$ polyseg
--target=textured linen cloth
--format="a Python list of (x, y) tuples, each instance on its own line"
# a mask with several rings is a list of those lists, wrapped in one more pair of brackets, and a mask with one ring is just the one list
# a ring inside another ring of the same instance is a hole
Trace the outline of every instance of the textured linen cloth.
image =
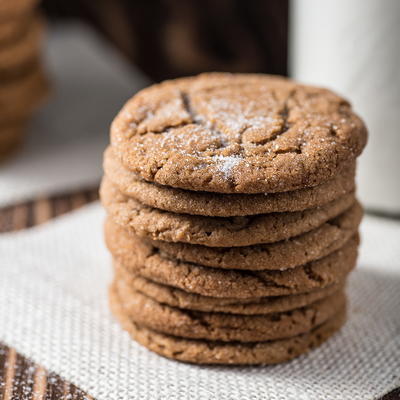
[(19, 233), (0, 235), (0, 340), (52, 371), (58, 373), (99, 400), (130, 399), (203, 399), (228, 400), (281, 399), (298, 400), (307, 399), (362, 400), (373, 399), (400, 385), (400, 222), (367, 216), (363, 222), (361, 256), (357, 271), (352, 274), (348, 290), (351, 302), (349, 320), (342, 331), (318, 349), (289, 363), (266, 367), (210, 367), (189, 365), (164, 359), (133, 342), (111, 317), (107, 304), (107, 287), (111, 277), (110, 257), (104, 247), (102, 237), (103, 211), (97, 203), (41, 226)]
[(49, 29), (44, 56), (52, 89), (46, 105), (40, 109), (33, 119), (23, 148), (15, 157), (0, 165), (0, 207), (42, 195), (64, 192), (97, 184), (102, 174), (102, 154), (109, 141), (108, 131), (111, 121), (126, 100), (138, 90), (150, 83), (140, 72), (129, 67), (119, 55), (97, 37), (95, 33), (83, 25), (71, 23)]

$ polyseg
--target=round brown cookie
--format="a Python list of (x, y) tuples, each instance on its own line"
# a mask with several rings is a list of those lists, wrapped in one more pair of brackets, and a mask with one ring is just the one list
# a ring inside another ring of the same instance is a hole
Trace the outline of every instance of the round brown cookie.
[(109, 180), (124, 194), (148, 206), (172, 212), (197, 215), (225, 217), (234, 216), (245, 216), (257, 214), (277, 212), (298, 211), (323, 205), (341, 196), (354, 190), (355, 183), (354, 179), (355, 169), (355, 163), (351, 164), (347, 169), (337, 176), (321, 185), (289, 192), (266, 194), (223, 194), (189, 191), (147, 182), (143, 180), (136, 174), (126, 169), (114, 155), (111, 146), (104, 153), (104, 171)]
[(211, 312), (217, 312), (246, 315), (263, 314), (288, 311), (306, 306), (316, 301), (329, 296), (343, 289), (344, 283), (334, 284), (324, 289), (314, 290), (310, 292), (296, 295), (241, 299), (229, 298), (220, 298), (200, 295), (186, 292), (180, 289), (158, 283), (137, 275), (133, 274), (125, 269), (115, 266), (116, 271), (115, 278), (116, 281), (123, 280), (129, 286), (136, 291), (145, 295), (160, 303), (179, 308), (191, 310)]
[(260, 315), (239, 315), (211, 312), (184, 310), (162, 304), (130, 288), (122, 280), (114, 283), (117, 293), (126, 313), (135, 323), (163, 333), (186, 338), (197, 339), (218, 340), (226, 342), (236, 341), (245, 342), (265, 341), (290, 337), (307, 332), (326, 321), (345, 305), (345, 297), (343, 292), (325, 298), (305, 307), (285, 312)]
[(200, 364), (274, 364), (288, 361), (300, 355), (321, 344), (341, 328), (346, 319), (346, 312), (345, 308), (341, 310), (332, 318), (309, 332), (287, 339), (250, 343), (244, 343), (234, 342), (230, 343), (193, 339), (185, 339), (170, 335), (160, 333), (135, 323), (129, 318), (122, 305), (116, 291), (111, 286), (110, 291), (110, 305), (113, 313), (119, 321), (124, 329), (128, 331), (132, 338), (144, 346), (158, 354), (166, 357), (181, 361)]
[(157, 240), (205, 245), (211, 247), (232, 247), (247, 246), (255, 244), (275, 242), (293, 237), (312, 230), (345, 211), (355, 202), (354, 193), (346, 194), (335, 200), (323, 206), (313, 209), (295, 212), (263, 214), (246, 217), (215, 217), (195, 216), (187, 214), (176, 214), (146, 206), (133, 199), (122, 194), (108, 179), (104, 177), (100, 190), (102, 202), (114, 221), (137, 235)]
[(148, 181), (184, 189), (225, 193), (245, 193), (284, 192), (320, 184), (338, 174), (345, 163), (355, 160), (365, 146), (367, 134), (364, 124), (353, 112), (347, 101), (328, 90), (298, 84), (285, 78), (265, 75), (211, 73), (162, 83), (143, 90), (128, 101), (113, 122), (111, 129), (111, 141), (117, 155), (125, 166)]
[(3, 82), (0, 88), (0, 106), (1, 110), (0, 119), (0, 124), (7, 124), (11, 122), (30, 117), (31, 113), (42, 103), (49, 93), (49, 85), (42, 66), (38, 64), (27, 73), (15, 79), (9, 81)]
[(2, 45), (18, 38), (24, 34), (26, 30), (26, 27), (29, 23), (31, 16), (25, 16), (20, 18), (15, 18), (4, 21), (0, 21), (0, 45)]
[[(169, 258), (176, 258), (183, 261), (199, 264), (205, 266), (219, 268), (254, 270), (264, 270), (268, 269), (277, 270), (292, 268), (323, 257), (338, 249), (354, 235), (357, 230), (363, 214), (362, 207), (357, 202), (342, 214), (307, 233), (282, 241), (274, 243), (241, 247), (209, 247), (197, 245), (159, 241), (143, 238), (141, 240), (163, 253)], [(111, 241), (120, 236), (128, 236), (127, 230), (113, 222), (108, 216), (105, 223), (105, 234)], [(135, 241), (131, 242), (131, 249), (128, 238), (125, 243), (131, 253), (135, 251)]]
[(28, 25), (25, 30), (24, 34), (19, 37), (14, 41), (0, 47), (0, 75), (14, 70), (23, 68), (25, 64), (32, 64), (33, 60), (37, 59), (41, 48), (43, 36), (43, 20), (37, 16), (28, 20)]
[(10, 18), (14, 18), (23, 16), (32, 11), (35, 6), (39, 3), (39, 0), (0, 0), (0, 21), (7, 20)]
[(106, 237), (106, 242), (118, 265), (125, 268), (134, 273), (156, 282), (181, 289), (187, 292), (208, 296), (216, 297), (247, 298), (288, 295), (304, 293), (312, 290), (324, 288), (336, 283), (343, 282), (348, 273), (354, 268), (356, 262), (359, 239), (357, 235), (348, 241), (342, 248), (323, 258), (298, 267), (282, 271), (245, 271), (216, 269), (166, 258), (159, 254), (154, 248), (152, 249), (138, 241), (136, 252), (132, 254), (124, 249), (123, 239), (110, 242)]
[(21, 122), (18, 124), (7, 126), (0, 126), (0, 162), (12, 155), (17, 148), (21, 145), (23, 134), (25, 130), (24, 123)]
[(23, 79), (31, 70), (35, 68), (37, 64), (41, 62), (40, 58), (38, 57), (37, 57), (30, 60), (23, 64), (14, 68), (6, 70), (2, 70), (0, 73), (0, 81), (3, 82), (12, 81), (16, 81), (20, 79)]
[(295, 295), (268, 297), (242, 299), (210, 297), (186, 292), (180, 289), (158, 283), (137, 275), (131, 273), (125, 269), (116, 266), (116, 274), (115, 279), (124, 281), (133, 289), (161, 303), (174, 307), (185, 309), (200, 311), (248, 315), (263, 314), (288, 311), (297, 308), (303, 307), (323, 298), (327, 297), (343, 289), (344, 283), (335, 284), (323, 289), (316, 290), (306, 293)]
[[(279, 242), (242, 247), (209, 247), (184, 243), (176, 243), (146, 239), (153, 246), (169, 257), (210, 267), (234, 269), (259, 270), (271, 269), (275, 270), (292, 268), (323, 257), (340, 248), (357, 230), (362, 218), (363, 212), (361, 205), (356, 201), (353, 206), (337, 217), (306, 233)], [(108, 219), (105, 229), (117, 234), (122, 228)]]

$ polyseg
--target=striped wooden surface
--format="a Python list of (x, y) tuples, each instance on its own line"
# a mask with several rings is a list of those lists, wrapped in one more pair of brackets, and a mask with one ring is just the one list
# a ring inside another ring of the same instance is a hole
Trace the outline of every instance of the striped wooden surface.
[(17, 353), (14, 349), (0, 343), (0, 399), (5, 400), (89, 400), (95, 399), (81, 390), (74, 385), (64, 380), (58, 375), (48, 371)]
[(98, 199), (98, 188), (82, 191), (68, 195), (62, 195), (50, 198), (42, 198), (35, 201), (31, 201), (18, 205), (0, 209), (0, 233), (16, 231), (28, 228), (45, 222), (55, 217), (66, 213)]
[[(5, 344), (0, 343), (0, 400), (95, 400), (90, 396), (74, 385), (66, 381), (56, 374), (27, 359)], [(36, 201), (32, 201), (0, 210), (0, 232), (7, 232), (16, 231), (34, 226), (45, 222), (55, 217), (66, 213), (98, 199), (98, 190), (95, 188), (68, 195), (57, 196), (52, 198), (43, 198)]]

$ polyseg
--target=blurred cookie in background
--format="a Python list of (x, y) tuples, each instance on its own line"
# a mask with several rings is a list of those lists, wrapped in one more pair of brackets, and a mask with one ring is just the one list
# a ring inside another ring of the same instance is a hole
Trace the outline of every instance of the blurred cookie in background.
[(39, 3), (39, 0), (0, 0), (0, 20), (5, 20), (9, 18), (17, 18), (29, 14), (34, 7)]
[(25, 126), (21, 123), (16, 123), (12, 125), (1, 126), (0, 141), (0, 162), (4, 158), (10, 154), (17, 148), (18, 148), (21, 142), (22, 134), (24, 130)]
[(0, 159), (4, 159), (22, 144), (25, 131), (32, 114), (48, 95), (48, 83), (41, 59), (41, 51), (44, 33), (44, 20), (36, 10), (37, 1), (31, 0), (20, 0), (10, 1), (0, 0)]

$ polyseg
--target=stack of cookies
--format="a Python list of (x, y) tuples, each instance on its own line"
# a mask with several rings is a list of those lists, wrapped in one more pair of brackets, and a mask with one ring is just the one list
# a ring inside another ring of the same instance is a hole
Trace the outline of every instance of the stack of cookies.
[(34, 10), (37, 0), (0, 0), (0, 126), (0, 159), (4, 158), (20, 144), (28, 121), (36, 107), (42, 102), (48, 90), (47, 84), (40, 60), (40, 51), (43, 33), (43, 22)]
[(108, 214), (105, 226), (106, 243), (113, 257), (115, 277), (110, 290), (110, 307), (123, 326), (139, 343), (164, 356), (186, 362), (216, 364), (272, 364), (289, 360), (322, 343), (344, 324), (346, 312), (345, 284), (348, 275), (355, 265), (359, 241), (358, 228), (363, 211), (355, 196), (355, 163), (366, 142), (366, 129), (347, 101), (327, 90), (297, 84), (284, 78), (267, 76), (214, 73), (165, 82), (141, 91), (127, 103), (111, 125), (111, 145), (105, 152), (101, 197)]

